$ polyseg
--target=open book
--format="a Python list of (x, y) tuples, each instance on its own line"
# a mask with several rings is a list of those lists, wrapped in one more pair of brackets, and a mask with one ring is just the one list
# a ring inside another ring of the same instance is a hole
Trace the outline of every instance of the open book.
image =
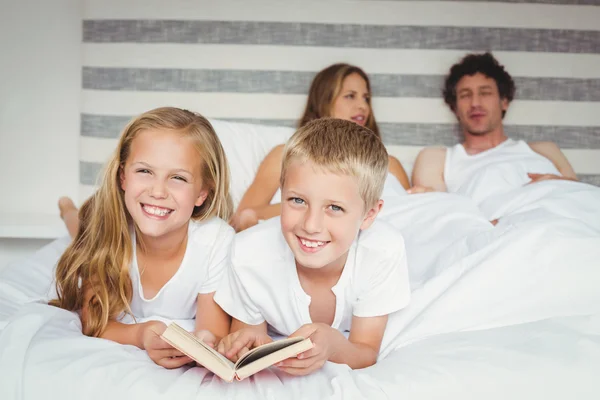
[(235, 378), (241, 380), (254, 374), (272, 365), (310, 349), (313, 347), (311, 340), (300, 337), (289, 338), (275, 341), (255, 348), (251, 350), (234, 363), (175, 323), (171, 323), (161, 336), (162, 339), (226, 381), (231, 382)]

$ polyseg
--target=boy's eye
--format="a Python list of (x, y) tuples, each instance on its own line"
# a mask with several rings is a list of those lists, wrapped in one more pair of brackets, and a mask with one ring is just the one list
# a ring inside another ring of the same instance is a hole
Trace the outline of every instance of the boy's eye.
[(292, 203), (302, 205), (300, 204), (304, 204), (304, 200), (300, 198), (296, 197), (293, 197), (289, 199)]
[(345, 211), (339, 206), (335, 205), (331, 205), (330, 207), (332, 211), (337, 212)]

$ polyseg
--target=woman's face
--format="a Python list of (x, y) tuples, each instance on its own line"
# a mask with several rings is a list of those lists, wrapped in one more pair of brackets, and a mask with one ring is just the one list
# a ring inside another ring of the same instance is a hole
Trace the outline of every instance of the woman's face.
[(332, 109), (331, 117), (352, 121), (364, 127), (370, 114), (370, 94), (365, 80), (357, 73), (352, 73), (343, 80), (341, 92), (334, 101)]

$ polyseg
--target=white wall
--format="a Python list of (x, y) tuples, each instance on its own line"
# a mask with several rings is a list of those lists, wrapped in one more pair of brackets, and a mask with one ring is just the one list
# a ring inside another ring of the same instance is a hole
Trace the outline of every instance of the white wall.
[[(78, 0), (0, 0), (0, 213), (58, 213), (56, 203), (60, 195), (68, 195), (77, 200), (79, 175), (78, 160), (80, 94), (81, 78), (82, 2)], [(0, 238), (0, 269), (10, 261), (28, 254), (48, 240), (25, 240)]]

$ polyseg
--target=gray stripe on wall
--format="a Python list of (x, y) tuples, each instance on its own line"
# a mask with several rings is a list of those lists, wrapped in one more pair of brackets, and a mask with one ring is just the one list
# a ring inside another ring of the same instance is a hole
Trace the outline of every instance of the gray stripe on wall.
[(100, 43), (186, 43), (315, 46), (354, 48), (456, 49), (474, 51), (493, 50), (498, 51), (560, 52), (565, 53), (600, 53), (600, 31), (505, 28), (395, 26), (345, 24), (291, 23), (247, 21), (117, 20), (83, 20), (83, 42)]
[[(104, 165), (100, 163), (96, 163), (90, 162), (80, 161), (80, 184), (92, 186), (96, 186), (99, 182), (100, 177), (104, 167)], [(581, 181), (587, 183), (595, 185), (600, 187), (600, 175), (588, 175), (580, 174), (578, 176)]]
[(580, 181), (591, 184), (596, 186), (600, 186), (600, 175), (595, 175), (579, 174), (578, 177)]
[(104, 167), (103, 163), (98, 163), (81, 161), (79, 162), (80, 174), (80, 184), (94, 186), (98, 185), (100, 181), (99, 180)]
[[(551, 141), (557, 143), (562, 149), (600, 149), (600, 127), (545, 126), (527, 125), (506, 125), (506, 131), (510, 137), (527, 141)], [(455, 144), (459, 141), (460, 134), (456, 124), (396, 123), (379, 123), (384, 142), (388, 145), (430, 146), (435, 144), (448, 146)], [(81, 114), (81, 135), (86, 137), (109, 138), (117, 138), (131, 117), (121, 116), (102, 116), (86, 114)], [(296, 127), (297, 120), (242, 119), (228, 118), (227, 121), (260, 124), (274, 126), (283, 126)]]
[[(575, 5), (600, 5), (600, 0), (494, 0), (494, 2), (503, 3), (524, 3), (547, 4), (552, 4)], [(491, 0), (443, 0), (441, 1), (454, 2), (488, 2)], [(361, 0), (364, 1), (407, 1), (405, 0)], [(423, 1), (440, 1), (438, 0), (420, 0)]]
[[(188, 92), (276, 93), (274, 94), (307, 94), (315, 72), (287, 71), (224, 70), (126, 68), (82, 67), (82, 85), (84, 89), (106, 90)], [(516, 98), (526, 100), (581, 101), (600, 101), (600, 79), (553, 78), (515, 77), (517, 89)], [(370, 77), (374, 96), (436, 98), (440, 96), (445, 77), (436, 75), (412, 75), (372, 74)]]

